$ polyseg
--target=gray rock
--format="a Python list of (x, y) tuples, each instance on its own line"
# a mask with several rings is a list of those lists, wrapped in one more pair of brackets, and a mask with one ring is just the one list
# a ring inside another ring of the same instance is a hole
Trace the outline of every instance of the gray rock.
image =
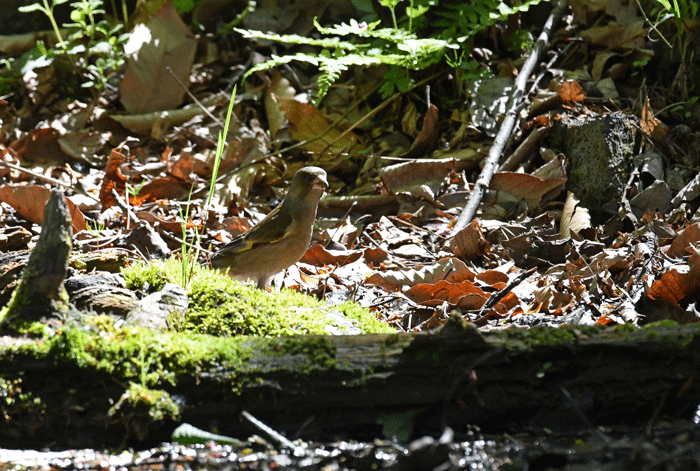
[(615, 203), (621, 197), (633, 166), (636, 142), (638, 138), (638, 118), (621, 113), (611, 113), (603, 116), (593, 117), (564, 118), (556, 123), (551, 136), (553, 146), (564, 152), (569, 161), (567, 189), (573, 192), (588, 209), (602, 208), (607, 203)]
[[(126, 318), (126, 324), (155, 329), (160, 329), (164, 330), (168, 328), (168, 321), (183, 319), (189, 304), (186, 291), (180, 286), (170, 283), (166, 283), (162, 290), (144, 297), (136, 308), (129, 313)], [(175, 318), (171, 317), (171, 313)]]

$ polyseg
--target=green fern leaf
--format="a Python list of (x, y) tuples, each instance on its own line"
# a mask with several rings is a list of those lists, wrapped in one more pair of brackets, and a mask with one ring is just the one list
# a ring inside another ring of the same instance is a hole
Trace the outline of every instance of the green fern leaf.
[(290, 44), (299, 44), (317, 46), (325, 48), (350, 50), (350, 51), (358, 49), (358, 45), (349, 42), (339, 41), (338, 38), (317, 39), (296, 35), (281, 35), (273, 33), (264, 33), (260, 31), (239, 29), (234, 27), (234, 30), (242, 35), (246, 38), (262, 39)]

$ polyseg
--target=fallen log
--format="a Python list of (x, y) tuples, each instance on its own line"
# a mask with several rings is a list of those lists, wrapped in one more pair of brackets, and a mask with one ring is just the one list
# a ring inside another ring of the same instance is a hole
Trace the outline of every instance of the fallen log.
[(82, 329), (60, 331), (49, 340), (21, 341), (5, 337), (0, 344), (0, 391), (9, 399), (0, 405), (6, 423), (0, 430), (0, 447), (101, 447), (133, 444), (146, 445), (168, 440), (173, 429), (182, 422), (219, 434), (245, 439), (253, 430), (238, 418), (243, 409), (289, 437), (323, 440), (338, 438), (366, 439), (387, 434), (404, 438), (429, 434), (437, 435), (448, 425), (459, 435), (470, 424), (491, 432), (530, 428), (585, 432), (594, 426), (622, 424), (648, 425), (663, 416), (693, 418), (700, 400), (700, 388), (696, 379), (700, 358), (699, 326), (656, 323), (640, 329), (626, 326), (612, 328), (594, 327), (531, 328), (484, 333), (455, 319), (437, 332), (425, 334), (290, 337), (286, 338), (218, 338), (127, 329), (91, 334)]

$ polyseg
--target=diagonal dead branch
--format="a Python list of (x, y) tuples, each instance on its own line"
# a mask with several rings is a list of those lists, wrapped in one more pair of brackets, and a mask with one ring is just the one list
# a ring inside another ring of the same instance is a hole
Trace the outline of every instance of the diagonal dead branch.
[(558, 0), (544, 26), (530, 55), (524, 64), (515, 82), (515, 87), (508, 104), (508, 111), (486, 159), (485, 164), (467, 203), (461, 213), (450, 235), (452, 238), (470, 223), (475, 215), (484, 193), (488, 187), (494, 172), (498, 165), (500, 157), (512, 133), (516, 120), (518, 111), (522, 105), (526, 83), (536, 64), (542, 51), (549, 41), (555, 25), (559, 22), (567, 3), (562, 0)]

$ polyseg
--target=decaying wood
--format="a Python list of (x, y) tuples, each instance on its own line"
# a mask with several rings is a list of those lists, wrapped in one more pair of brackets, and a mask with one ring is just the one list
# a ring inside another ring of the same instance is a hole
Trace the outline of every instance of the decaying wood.
[(48, 445), (74, 447), (116, 445), (136, 436), (150, 444), (168, 439), (173, 428), (183, 421), (209, 431), (243, 439), (252, 431), (238, 419), (242, 410), (247, 411), (290, 438), (373, 438), (401, 423), (418, 435), (437, 434), (448, 424), (459, 434), (470, 423), (486, 431), (519, 430), (529, 427), (556, 430), (587, 430), (594, 425), (627, 423), (645, 426), (663, 416), (692, 417), (700, 399), (697, 373), (700, 360), (700, 326), (657, 325), (641, 329), (581, 328), (535, 328), (483, 334), (453, 321), (436, 334), (414, 334), (248, 339), (245, 343), (251, 356), (240, 369), (193, 365), (190, 373), (179, 375), (175, 385), (161, 385), (182, 406), (180, 420), (148, 423), (148, 411), (108, 416), (107, 411), (125, 391), (127, 381), (74, 363), (70, 358), (35, 358), (0, 353), (0, 376), (7, 381), (20, 381), (22, 391), (42, 400), (43, 412), (2, 409), (7, 420), (0, 433), (0, 447)]
[(52, 188), (51, 195), (45, 208), (42, 230), (36, 246), (31, 253), (21, 279), (9, 303), (8, 308), (1, 321), (4, 322), (12, 318), (20, 318), (31, 320), (49, 317), (66, 312), (68, 307), (68, 296), (63, 285), (68, 266), (68, 259), (72, 246), (71, 214), (62, 191)]

